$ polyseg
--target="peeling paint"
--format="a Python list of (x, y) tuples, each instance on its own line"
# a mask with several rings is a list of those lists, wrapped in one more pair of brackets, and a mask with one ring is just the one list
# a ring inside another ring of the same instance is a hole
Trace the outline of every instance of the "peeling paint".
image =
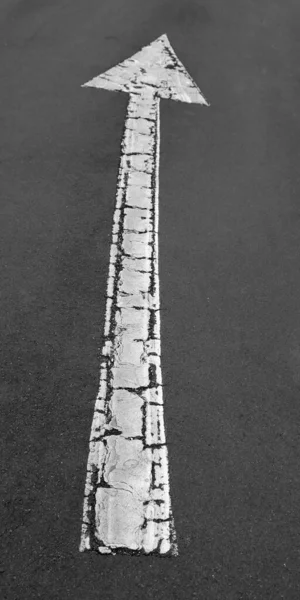
[(177, 548), (170, 496), (168, 457), (164, 424), (160, 331), (160, 303), (158, 261), (158, 212), (160, 132), (159, 109), (160, 97), (189, 102), (207, 103), (199, 89), (187, 73), (175, 54), (166, 36), (162, 36), (129, 59), (84, 85), (130, 93), (121, 152), (113, 227), (107, 290), (106, 314), (99, 386), (92, 425), (85, 491), (80, 551), (95, 550), (101, 554), (177, 555)]
[[(157, 315), (160, 310), (158, 276), (158, 171), (159, 149), (159, 100), (151, 90), (137, 98), (131, 96), (128, 107), (118, 182), (117, 201), (113, 222), (113, 240), (107, 289), (107, 310), (105, 332), (109, 336), (102, 351), (103, 361), (100, 378), (100, 388), (96, 403), (90, 442), (90, 453), (87, 477), (86, 493), (89, 503), (85, 503), (82, 531), (81, 550), (96, 549), (103, 554), (114, 554), (127, 549), (134, 553), (176, 554), (177, 548), (171, 524), (172, 520), (166, 443), (164, 429), (163, 404), (160, 358), (160, 322)], [(159, 505), (152, 496), (156, 486), (161, 492)], [(140, 112), (150, 114), (154, 119), (137, 118)], [(154, 461), (154, 453), (160, 453), (162, 459)], [(152, 479), (157, 475), (157, 487)], [(97, 478), (93, 466), (97, 469)]]
[[(162, 98), (191, 103), (208, 104), (201, 91), (189, 75), (175, 53), (166, 35), (162, 35), (156, 40), (128, 59), (101, 75), (96, 77), (84, 85), (116, 91), (121, 91), (137, 95), (145, 89), (151, 90)], [(139, 118), (147, 118), (150, 122), (156, 118), (154, 109), (147, 110), (145, 106), (139, 106), (137, 110), (134, 103), (128, 113), (130, 117)]]

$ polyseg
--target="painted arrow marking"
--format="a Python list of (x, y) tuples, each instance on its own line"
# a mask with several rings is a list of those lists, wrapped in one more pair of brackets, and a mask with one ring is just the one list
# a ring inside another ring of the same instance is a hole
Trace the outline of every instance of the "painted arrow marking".
[(96, 550), (103, 554), (178, 554), (170, 499), (167, 449), (164, 426), (160, 344), (160, 309), (158, 263), (158, 228), (159, 156), (160, 135), (159, 108), (160, 98), (169, 98), (179, 101), (208, 105), (205, 99), (178, 59), (167, 38), (163, 35), (129, 59), (84, 85), (130, 93), (123, 138), (114, 219), (107, 292), (106, 316), (99, 391), (96, 401), (90, 441), (80, 550)]

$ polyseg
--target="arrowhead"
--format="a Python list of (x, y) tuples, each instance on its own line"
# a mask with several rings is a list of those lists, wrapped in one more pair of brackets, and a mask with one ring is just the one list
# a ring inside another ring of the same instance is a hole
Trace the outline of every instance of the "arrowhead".
[(209, 105), (198, 87), (189, 75), (182, 64), (177, 57), (166, 35), (162, 35), (149, 45), (145, 47), (130, 58), (89, 81), (83, 87), (93, 87), (116, 91), (123, 91), (129, 93), (136, 93), (145, 88), (150, 88), (155, 89), (156, 94), (162, 98), (167, 98), (179, 101)]

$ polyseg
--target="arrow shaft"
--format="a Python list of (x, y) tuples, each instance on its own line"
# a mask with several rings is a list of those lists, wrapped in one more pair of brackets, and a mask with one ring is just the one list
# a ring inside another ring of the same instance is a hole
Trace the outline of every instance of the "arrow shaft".
[(176, 553), (169, 493), (168, 459), (164, 428), (160, 346), (160, 311), (158, 265), (158, 192), (159, 156), (159, 101), (150, 84), (139, 94), (130, 94), (122, 146), (108, 278), (106, 316), (99, 391), (96, 402), (90, 441), (81, 543), (81, 550), (96, 549), (100, 552)]

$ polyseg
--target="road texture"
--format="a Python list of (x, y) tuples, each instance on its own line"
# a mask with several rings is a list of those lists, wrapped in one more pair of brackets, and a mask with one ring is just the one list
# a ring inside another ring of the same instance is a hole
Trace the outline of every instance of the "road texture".
[[(299, 469), (300, 307), (299, 241), (300, 217), (299, 1), (279, 0), (143, 0), (2, 0), (0, 8), (1, 228), (1, 489), (1, 581), (3, 600), (138, 600), (255, 600), (298, 600), (300, 596), (300, 480)], [(169, 453), (172, 501), (180, 555), (172, 558), (116, 556), (110, 557), (78, 552), (89, 435), (99, 376), (99, 359), (104, 321), (105, 294), (120, 145), (127, 101), (126, 95), (81, 88), (81, 84), (128, 57), (165, 32), (177, 54), (211, 103), (211, 108), (161, 101), (160, 230), (160, 271), (162, 314), (162, 357), (166, 404), (165, 415)]]

